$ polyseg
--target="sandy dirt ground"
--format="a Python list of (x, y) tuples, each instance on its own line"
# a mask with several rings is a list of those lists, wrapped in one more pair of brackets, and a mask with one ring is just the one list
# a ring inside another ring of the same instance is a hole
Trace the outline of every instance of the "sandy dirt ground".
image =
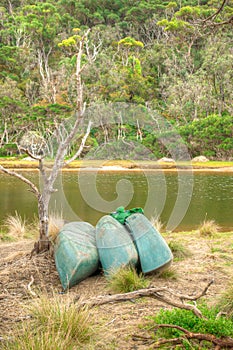
[[(109, 294), (106, 285), (106, 279), (101, 273), (87, 279), (70, 289), (69, 293), (63, 293), (53, 258), (47, 253), (30, 256), (34, 240), (23, 240), (11, 243), (0, 243), (0, 340), (8, 336), (16, 324), (28, 318), (28, 314), (24, 306), (34, 300), (28, 289), (30, 281), (34, 280), (31, 288), (37, 295), (46, 294), (52, 298), (54, 294), (58, 294), (62, 298), (69, 298), (73, 299), (79, 297), (86, 300), (99, 295)], [(175, 241), (180, 243), (191, 251), (192, 255), (184, 260), (173, 262), (172, 267), (177, 272), (177, 279), (164, 279), (155, 274), (150, 276), (152, 287), (168, 287), (175, 291), (188, 295), (194, 295), (202, 291), (209, 281), (213, 279), (214, 283), (209, 287), (206, 298), (208, 303), (215, 303), (220, 295), (229, 285), (233, 280), (233, 233), (219, 233), (213, 238), (200, 237), (196, 232), (191, 233), (174, 233), (166, 234), (165, 238), (168, 242)], [(132, 335), (149, 335), (141, 328), (148, 323), (147, 316), (154, 315), (160, 308), (169, 308), (170, 306), (151, 298), (143, 298), (131, 302), (115, 303), (102, 305), (91, 309), (92, 314), (101, 331), (101, 338), (96, 344), (96, 349), (110, 349), (148, 349), (148, 345), (133, 340)]]

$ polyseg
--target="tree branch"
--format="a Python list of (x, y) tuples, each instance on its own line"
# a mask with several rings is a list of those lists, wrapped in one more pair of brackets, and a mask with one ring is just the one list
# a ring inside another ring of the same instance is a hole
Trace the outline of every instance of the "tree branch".
[(223, 9), (226, 4), (227, 4), (228, 0), (223, 0), (223, 1), (220, 7), (215, 13), (203, 20), (203, 22), (206, 22), (210, 20), (215, 18)]
[(64, 167), (65, 166), (69, 164), (73, 161), (78, 157), (80, 156), (82, 152), (85, 145), (87, 139), (90, 133), (91, 129), (92, 122), (90, 121), (89, 121), (87, 129), (85, 134), (83, 138), (82, 139), (81, 144), (79, 148), (76, 153), (75, 153), (73, 157), (72, 157), (64, 163)]
[[(197, 333), (191, 332), (184, 328), (176, 325), (164, 324), (159, 324), (155, 326), (155, 329), (162, 328), (171, 328), (179, 330), (185, 333), (185, 337), (188, 339), (192, 339), (203, 340), (210, 342), (221, 347), (225, 347), (232, 348), (233, 346), (233, 339), (228, 337), (217, 338), (217, 337), (211, 334), (207, 334)], [(156, 346), (159, 345), (157, 342)]]
[(228, 20), (221, 22), (211, 23), (212, 26), (219, 26), (229, 24), (232, 22), (233, 22), (233, 16), (231, 16)]
[(79, 49), (77, 54), (76, 73), (77, 98), (76, 109), (77, 109), (75, 122), (70, 133), (68, 134), (63, 142), (61, 142), (57, 152), (52, 170), (48, 180), (48, 181), (52, 187), (57, 175), (59, 170), (63, 167), (64, 163), (64, 158), (66, 154), (67, 148), (70, 143), (74, 137), (83, 118), (85, 110), (85, 103), (83, 103), (83, 91), (81, 75), (82, 68), (81, 65), (81, 60), (83, 52), (84, 44), (91, 29), (88, 29), (81, 39), (79, 45)]
[(42, 159), (42, 156), (38, 156), (31, 152), (26, 148), (20, 146), (19, 148), (21, 152), (22, 151), (30, 157), (34, 159), (34, 160), (38, 160), (38, 161)]
[(24, 182), (31, 187), (32, 192), (35, 194), (37, 198), (40, 198), (41, 195), (37, 187), (29, 180), (22, 175), (13, 171), (11, 171), (5, 168), (1, 165), (0, 166), (0, 171), (1, 171), (7, 174), (18, 178), (19, 179)]
[[(206, 294), (208, 289), (213, 282), (214, 281), (210, 281), (206, 286), (203, 291), (194, 296), (185, 295), (181, 294), (177, 294), (173, 291), (165, 287), (159, 288), (153, 287), (145, 289), (141, 289), (136, 291), (122, 294), (108, 295), (98, 296), (83, 302), (84, 305), (88, 305), (91, 307), (106, 304), (108, 303), (123, 302), (144, 297), (150, 297), (166, 303), (175, 307), (192, 311), (198, 318), (204, 318), (201, 312), (195, 305), (189, 304), (184, 303), (183, 300), (191, 300), (195, 301)], [(178, 300), (174, 300), (164, 295), (167, 293), (177, 298)]]
[(43, 160), (44, 158), (44, 156), (39, 156), (35, 155), (26, 148), (22, 147), (20, 147), (20, 151), (22, 151), (35, 160), (39, 161), (39, 169), (42, 176), (45, 184), (47, 184), (48, 180), (44, 166)]

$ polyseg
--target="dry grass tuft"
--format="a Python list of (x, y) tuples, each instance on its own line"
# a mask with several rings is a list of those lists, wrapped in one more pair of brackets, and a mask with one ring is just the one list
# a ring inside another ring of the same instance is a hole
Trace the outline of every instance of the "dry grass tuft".
[(150, 220), (150, 221), (152, 225), (158, 232), (162, 232), (163, 228), (164, 230), (164, 226), (163, 224), (159, 218), (159, 217), (152, 216)]
[(26, 222), (24, 218), (23, 220), (16, 210), (15, 215), (11, 215), (7, 216), (5, 225), (7, 230), (7, 234), (12, 237), (16, 239), (19, 239), (24, 237), (26, 230)]
[(213, 220), (204, 220), (202, 224), (198, 227), (198, 232), (201, 236), (210, 237), (214, 236), (218, 232), (220, 228), (218, 224)]
[(62, 215), (56, 213), (52, 213), (49, 217), (48, 235), (49, 239), (54, 242), (55, 241), (58, 234), (62, 228), (64, 226), (65, 222), (62, 216)]
[(66, 302), (55, 296), (51, 299), (47, 296), (42, 296), (28, 307), (32, 318), (31, 321), (23, 322), (14, 332), (15, 335), (8, 341), (4, 344), (3, 349), (8, 350), (18, 349), (19, 350), (31, 349), (35, 350), (82, 349), (85, 344), (87, 345), (95, 336), (94, 327), (94, 322), (87, 307), (83, 307), (76, 303)]

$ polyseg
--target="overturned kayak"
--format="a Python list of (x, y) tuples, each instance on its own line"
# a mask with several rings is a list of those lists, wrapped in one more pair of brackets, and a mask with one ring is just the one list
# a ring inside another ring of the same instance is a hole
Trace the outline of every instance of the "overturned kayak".
[(64, 290), (75, 285), (92, 274), (98, 269), (99, 261), (98, 252), (96, 247), (95, 232), (95, 228), (91, 224), (84, 222), (72, 222), (63, 226), (62, 230), (59, 232), (54, 249), (55, 255), (55, 264)]
[(150, 222), (143, 214), (137, 213), (138, 214), (133, 214), (126, 219), (126, 224), (130, 231), (137, 249), (140, 261), (142, 272), (147, 273), (154, 271), (167, 265), (171, 262), (173, 257), (170, 249), (166, 242), (158, 231), (154, 228)]
[(98, 249), (99, 257), (103, 269), (106, 274), (110, 271), (115, 270), (123, 266), (130, 265), (135, 266), (138, 261), (138, 255), (135, 247), (130, 235), (125, 227), (112, 217), (110, 215), (106, 215), (100, 219), (96, 226), (96, 244)]

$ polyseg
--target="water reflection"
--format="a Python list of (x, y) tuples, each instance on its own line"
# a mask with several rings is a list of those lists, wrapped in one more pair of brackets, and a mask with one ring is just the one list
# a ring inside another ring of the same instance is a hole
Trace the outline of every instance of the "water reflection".
[[(129, 208), (132, 207), (145, 207), (148, 200), (148, 195), (152, 196), (149, 202), (153, 204), (146, 208), (146, 215), (149, 217), (155, 214), (159, 214), (163, 223), (167, 224), (174, 208), (179, 190), (179, 181), (183, 181), (184, 183), (182, 195), (185, 202), (188, 192), (188, 186), (185, 194), (185, 183), (188, 182), (188, 175), (184, 172), (178, 182), (177, 173), (171, 173), (153, 172), (145, 174), (142, 172), (116, 172), (105, 172), (98, 173), (96, 177), (95, 190), (89, 176), (84, 171), (81, 179), (78, 172), (64, 172), (59, 178), (56, 185), (60, 190), (52, 197), (51, 210), (64, 213), (65, 218), (70, 221), (79, 219), (90, 222), (95, 225), (99, 218), (107, 212), (113, 211), (112, 202), (115, 206), (122, 205)], [(225, 230), (233, 230), (233, 173), (194, 173), (194, 184), (191, 202), (183, 219), (176, 230), (188, 230), (196, 228), (198, 224), (206, 218), (213, 219)], [(8, 214), (14, 214), (16, 210), (20, 214), (31, 220), (37, 213), (37, 202), (33, 194), (28, 191), (27, 185), (15, 178), (6, 175), (0, 174), (0, 191), (1, 195), (0, 208), (0, 223), (4, 224), (4, 217)], [(33, 181), (38, 184), (38, 173), (34, 172), (25, 174)], [(125, 185), (117, 192), (119, 185), (119, 181), (124, 179), (130, 183)], [(98, 200), (96, 200), (96, 190), (98, 194)], [(80, 190), (80, 182), (82, 182), (82, 189)], [(103, 200), (104, 202), (104, 213), (103, 210)]]

